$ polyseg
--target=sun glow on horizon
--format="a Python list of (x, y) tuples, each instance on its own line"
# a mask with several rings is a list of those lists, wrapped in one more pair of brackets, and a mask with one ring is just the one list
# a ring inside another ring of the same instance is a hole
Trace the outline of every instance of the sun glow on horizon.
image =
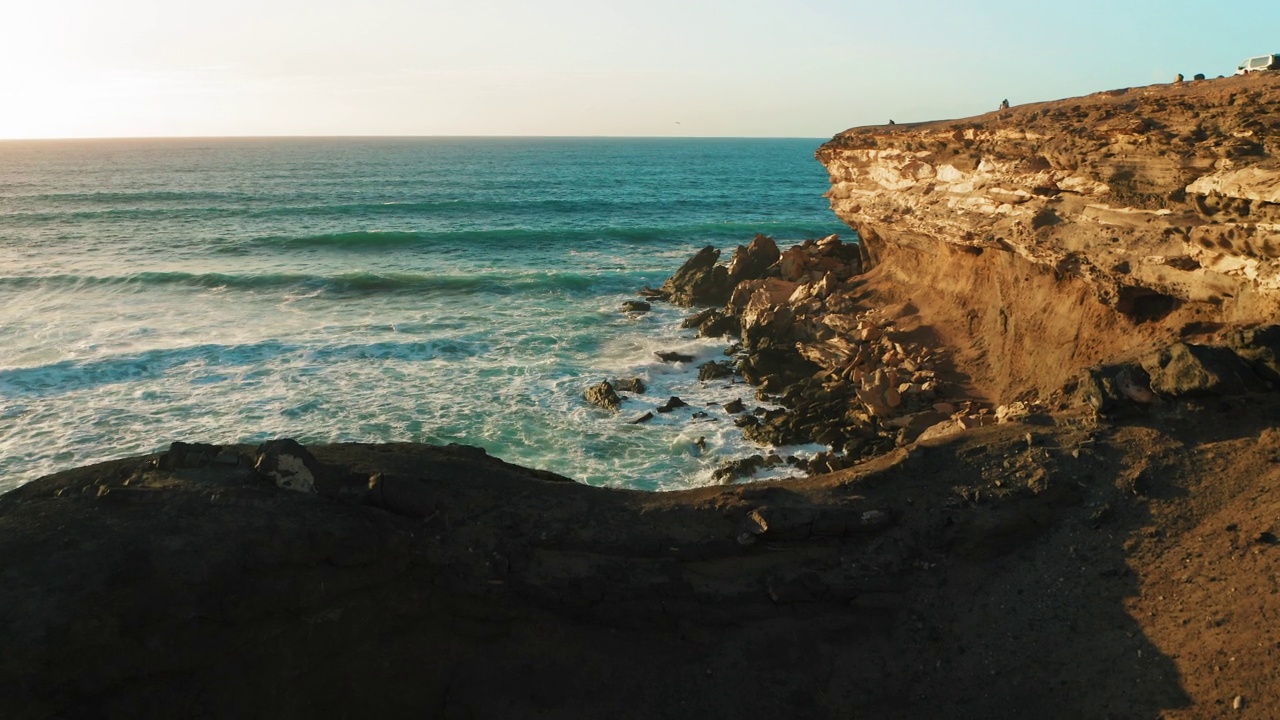
[[(1183, 0), (1172, 13), (1166, 3), (1138, 0), (1122, 8), (1102, 0), (1083, 0), (1067, 15), (1009, 0), (989, 0), (959, 6), (940, 0), (923, 0), (909, 7), (831, 0), (802, 0), (785, 6), (765, 0), (655, 0), (650, 3), (484, 0), (464, 5), (433, 0), (372, 0), (357, 7), (338, 0), (232, 0), (200, 5), (144, 0), (46, 0), (5, 9), (9, 34), (0, 48), (0, 139), (204, 136), (680, 136), (827, 137), (853, 125), (971, 115), (992, 109), (1005, 96), (1016, 104), (1171, 79), (1174, 73), (1229, 74), (1240, 57), (1271, 51), (1269, 32), (1280, 23), (1280, 5), (1224, 14), (1212, 3)], [(1077, 39), (1092, 37), (1086, 52)]]

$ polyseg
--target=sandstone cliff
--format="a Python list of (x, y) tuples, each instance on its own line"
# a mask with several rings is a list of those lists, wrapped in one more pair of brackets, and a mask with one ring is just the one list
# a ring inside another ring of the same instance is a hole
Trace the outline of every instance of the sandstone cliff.
[(1259, 75), (1104, 92), (1080, 98), (1022, 106), (963, 120), (849, 129), (816, 153), (831, 175), (831, 205), (840, 218), (858, 230), (868, 259), (867, 289), (883, 299), (910, 300), (943, 343), (954, 346), (976, 393), (1000, 401), (1022, 393), (1045, 394), (1059, 387), (1085, 366), (1140, 354), (1180, 337), (1205, 338), (1231, 327), (1275, 321), (1280, 304), (1280, 75)]

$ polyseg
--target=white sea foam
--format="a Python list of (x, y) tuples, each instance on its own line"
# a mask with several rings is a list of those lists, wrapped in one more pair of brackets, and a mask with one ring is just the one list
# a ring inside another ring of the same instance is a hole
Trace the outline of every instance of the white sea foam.
[[(698, 382), (697, 365), (723, 357), (723, 343), (698, 339), (678, 325), (685, 311), (658, 303), (650, 313), (629, 318), (619, 308), (643, 284), (655, 285), (706, 243), (728, 249), (759, 232), (784, 233), (779, 240), (828, 234), (832, 223), (821, 195), (827, 177), (811, 158), (813, 145), (795, 141), (719, 141), (696, 146), (707, 162), (688, 164), (689, 143), (609, 141), (457, 141), (387, 144), (320, 140), (310, 145), (219, 142), (198, 151), (208, 172), (192, 173), (180, 142), (155, 153), (90, 143), (44, 152), (22, 144), (0, 147), (0, 184), (24, 190), (0, 198), (7, 219), (0, 250), (0, 490), (66, 467), (163, 448), (169, 441), (254, 442), (289, 435), (306, 442), (361, 441), (461, 442), (481, 445), (506, 460), (549, 469), (596, 484), (658, 489), (710, 482), (713, 470), (728, 459), (765, 451), (744, 440), (722, 407), (734, 398), (756, 407), (753, 389), (730, 381)], [(587, 405), (581, 392), (603, 378), (639, 376), (651, 387), (614, 414)], [(691, 405), (638, 426), (627, 423), (674, 394)], [(653, 353), (659, 350), (693, 354), (691, 363), (662, 363)], [(85, 167), (112, 167), (110, 191)], [(811, 178), (811, 183), (774, 184), (769, 177)], [(730, 195), (750, 199), (749, 207), (724, 202)]]

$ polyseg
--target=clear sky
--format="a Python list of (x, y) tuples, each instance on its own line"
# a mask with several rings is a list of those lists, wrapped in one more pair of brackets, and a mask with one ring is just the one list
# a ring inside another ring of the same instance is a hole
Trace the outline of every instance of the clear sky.
[(8, 0), (0, 18), (0, 138), (273, 135), (578, 135), (827, 137), (855, 125), (962, 117), (992, 110), (1004, 97), (1016, 104), (1169, 81), (1178, 73), (1228, 74), (1247, 56), (1280, 51), (1280, 3), (1276, 0), (969, 0), (785, 0), (212, 0)]

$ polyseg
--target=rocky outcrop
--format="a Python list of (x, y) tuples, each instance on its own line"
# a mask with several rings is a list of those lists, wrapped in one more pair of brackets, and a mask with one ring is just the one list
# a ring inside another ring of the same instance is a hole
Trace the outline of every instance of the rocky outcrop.
[[(776, 267), (780, 254), (773, 238), (758, 234), (747, 246), (738, 246), (728, 264), (717, 264), (721, 251), (711, 246), (705, 247), (691, 258), (657, 290), (649, 293), (651, 297), (659, 297), (678, 305), (687, 306), (706, 305), (717, 306), (725, 303), (733, 289), (742, 281), (764, 277), (778, 272)], [(700, 321), (699, 325), (714, 316), (709, 315)], [(707, 336), (716, 336), (710, 331)]]
[[(861, 301), (862, 289), (856, 281), (863, 263), (857, 245), (845, 243), (835, 236), (803, 242), (780, 252), (772, 241), (758, 235), (749, 246), (739, 247), (725, 276), (734, 279), (724, 307), (704, 310), (687, 319), (683, 326), (705, 328), (707, 323), (722, 318), (738, 330), (740, 341), (733, 353), (741, 377), (783, 407), (736, 420), (749, 440), (771, 446), (818, 442), (854, 458), (866, 457), (906, 441), (949, 415), (939, 413), (934, 403), (946, 389), (938, 371), (940, 350), (925, 346), (897, 329), (894, 317)], [(728, 374), (730, 369), (719, 362), (702, 365), (699, 377), (704, 380)], [(821, 471), (843, 466), (843, 457), (834, 456), (832, 461), (817, 464)], [(675, 275), (664, 287), (679, 284)], [(702, 251), (694, 259), (709, 257)], [(742, 475), (736, 471), (722, 476)]]
[(622, 399), (616, 392), (612, 384), (607, 381), (603, 381), (588, 388), (584, 393), (584, 399), (591, 404), (606, 410), (617, 412), (621, 405)]
[(1103, 92), (1080, 98), (1023, 106), (964, 120), (851, 129), (839, 135), (817, 152), (832, 177), (829, 197), (837, 215), (859, 231), (869, 272), (867, 289), (887, 302), (911, 300), (942, 343), (956, 347), (976, 393), (997, 400), (1031, 392), (1047, 395), (1085, 367), (1125, 354), (1135, 357), (1179, 340), (1184, 331), (1210, 332), (1274, 320), (1280, 310), (1280, 159), (1280, 75), (1260, 73), (1245, 77)]

